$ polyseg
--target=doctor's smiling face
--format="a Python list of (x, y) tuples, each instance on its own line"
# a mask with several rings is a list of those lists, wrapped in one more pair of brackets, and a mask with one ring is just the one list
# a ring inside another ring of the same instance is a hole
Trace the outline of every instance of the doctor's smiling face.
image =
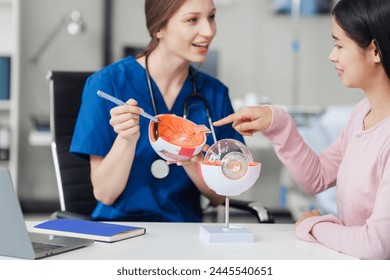
[(216, 11), (213, 0), (186, 0), (182, 6), (170, 17), (166, 25), (155, 34), (159, 41), (158, 48), (172, 59), (177, 58), (196, 63), (202, 63), (206, 59), (209, 47), (216, 33), (216, 29), (215, 15)]

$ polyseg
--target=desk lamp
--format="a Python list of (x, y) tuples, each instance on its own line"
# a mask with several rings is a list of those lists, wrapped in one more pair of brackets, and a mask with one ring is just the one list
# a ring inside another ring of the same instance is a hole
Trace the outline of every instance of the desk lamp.
[(238, 195), (252, 187), (260, 175), (261, 168), (261, 164), (253, 161), (252, 155), (247, 147), (239, 141), (232, 139), (224, 139), (218, 141), (211, 146), (206, 153), (204, 161), (198, 163), (198, 170), (208, 187), (220, 195), (225, 196), (225, 226), (202, 226), (200, 229), (200, 238), (209, 242), (255, 242), (254, 235), (244, 227), (239, 226), (229, 227), (229, 197)]

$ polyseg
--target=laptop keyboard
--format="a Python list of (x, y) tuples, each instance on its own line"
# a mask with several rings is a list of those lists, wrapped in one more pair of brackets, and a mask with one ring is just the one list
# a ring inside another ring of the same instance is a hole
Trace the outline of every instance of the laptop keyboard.
[(33, 247), (36, 252), (42, 252), (59, 248), (64, 247), (63, 245), (50, 244), (37, 242), (32, 242)]

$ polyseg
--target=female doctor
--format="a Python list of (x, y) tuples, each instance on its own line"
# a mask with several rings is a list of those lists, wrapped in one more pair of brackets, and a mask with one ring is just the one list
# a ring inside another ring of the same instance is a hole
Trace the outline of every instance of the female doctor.
[[(208, 188), (197, 172), (197, 162), (203, 157), (202, 153), (189, 161), (157, 167), (161, 160), (149, 143), (148, 134), (149, 120), (139, 116), (143, 110), (153, 115), (169, 113), (183, 116), (183, 111), (188, 111), (188, 119), (198, 124), (208, 124), (208, 116), (205, 109), (205, 105), (209, 106), (212, 119), (217, 120), (233, 113), (227, 87), (217, 80), (193, 68), (190, 63), (201, 63), (205, 61), (209, 47), (216, 33), (215, 10), (213, 0), (145, 0), (146, 25), (152, 39), (144, 52), (136, 58), (130, 56), (104, 68), (90, 76), (85, 85), (81, 106), (72, 141), (71, 152), (87, 157), (90, 161), (93, 190), (98, 203), (91, 218), (104, 220), (155, 221), (180, 222), (202, 222), (202, 212), (200, 201), (201, 194), (208, 198), (213, 206), (222, 203), (225, 199)], [(216, 139), (231, 138), (243, 141), (243, 137), (230, 127), (215, 128)], [(127, 101), (127, 105), (116, 106), (96, 95), (98, 90), (108, 93), (122, 100)], [(199, 98), (191, 97), (185, 106), (186, 100), (194, 91), (198, 92), (204, 97), (205, 103)], [(211, 134), (206, 141), (208, 145), (214, 144)], [(168, 170), (167, 174), (159, 174), (163, 170)]]

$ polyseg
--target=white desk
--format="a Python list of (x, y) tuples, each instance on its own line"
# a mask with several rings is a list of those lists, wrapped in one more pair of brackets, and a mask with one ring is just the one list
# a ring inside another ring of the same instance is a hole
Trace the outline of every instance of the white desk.
[[(299, 240), (295, 237), (293, 230), (293, 224), (242, 224), (256, 235), (256, 242), (252, 243), (207, 243), (199, 239), (199, 228), (205, 224), (191, 223), (139, 223), (131, 222), (130, 225), (146, 227), (146, 235), (111, 243), (96, 242), (88, 247), (50, 257), (46, 259), (75, 260), (79, 259), (96, 260), (126, 260), (130, 259), (147, 260), (203, 260), (207, 259), (212, 260), (233, 259), (242, 260), (293, 260), (309, 260), (356, 259), (348, 255), (343, 254), (328, 248), (321, 244), (307, 242)], [(28, 221), (26, 226), (30, 228), (38, 222)], [(1, 260), (7, 258), (0, 255)]]

